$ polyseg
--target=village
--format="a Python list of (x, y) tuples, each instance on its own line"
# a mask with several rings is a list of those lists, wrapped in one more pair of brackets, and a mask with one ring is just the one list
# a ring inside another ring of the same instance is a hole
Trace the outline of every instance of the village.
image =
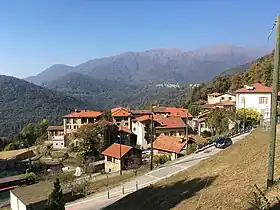
[[(193, 116), (187, 108), (166, 107), (155, 105), (149, 110), (133, 110), (123, 107), (117, 107), (103, 113), (98, 111), (76, 109), (62, 117), (62, 125), (48, 125), (47, 130), (47, 140), (41, 145), (23, 149), (12, 151), (0, 152), (2, 169), (12, 169), (27, 164), (35, 163), (39, 161), (44, 162), (43, 167), (35, 167), (34, 173), (38, 170), (43, 174), (44, 180), (30, 176), (30, 171), (26, 172), (28, 178), (18, 175), (5, 177), (0, 179), (1, 193), (6, 193), (10, 191), (10, 202), (2, 202), (4, 206), (10, 204), (12, 209), (19, 209), (18, 206), (40, 205), (47, 197), (47, 191), (43, 191), (44, 195), (36, 197), (36, 201), (30, 201), (31, 197), (34, 198), (34, 194), (39, 193), (35, 189), (41, 186), (46, 186), (46, 180), (51, 181), (55, 177), (63, 177), (65, 188), (71, 189), (71, 195), (68, 202), (74, 200), (78, 197), (93, 193), (97, 189), (101, 191), (107, 188), (110, 181), (112, 186), (119, 185), (125, 180), (142, 173), (146, 173), (163, 164), (174, 161), (197, 151), (197, 150), (212, 144), (219, 135), (229, 135), (244, 130), (246, 126), (253, 126), (244, 122), (249, 116), (229, 118), (226, 133), (218, 133), (216, 128), (210, 125), (208, 118), (214, 110), (220, 109), (228, 113), (245, 113), (246, 109), (253, 109), (259, 116), (257, 124), (263, 126), (269, 126), (270, 122), (271, 98), (272, 88), (259, 83), (252, 84), (229, 93), (209, 93), (206, 101), (199, 101), (202, 111), (197, 116)], [(92, 138), (102, 141), (106, 140), (102, 147), (102, 151), (96, 155), (93, 151), (84, 151), (83, 161), (77, 161), (77, 151), (82, 151), (77, 148), (93, 145), (83, 145), (87, 138), (90, 142)], [(89, 136), (92, 132), (87, 130), (95, 126), (103, 126), (103, 130), (95, 136)], [(95, 183), (95, 190), (89, 189), (85, 192), (86, 185), (90, 186), (89, 182)], [(75, 187), (69, 183), (79, 185), (79, 190)], [(97, 181), (101, 186), (96, 187)], [(21, 186), (24, 181), (24, 187)]]

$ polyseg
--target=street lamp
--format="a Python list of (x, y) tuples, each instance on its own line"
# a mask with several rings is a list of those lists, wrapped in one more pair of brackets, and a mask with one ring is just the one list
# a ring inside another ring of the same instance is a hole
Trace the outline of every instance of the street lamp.
[(122, 144), (121, 140), (121, 136), (119, 135), (116, 136), (119, 138), (119, 143), (120, 147), (119, 145), (120, 159), (120, 175), (122, 175), (122, 167), (121, 154), (121, 142)]

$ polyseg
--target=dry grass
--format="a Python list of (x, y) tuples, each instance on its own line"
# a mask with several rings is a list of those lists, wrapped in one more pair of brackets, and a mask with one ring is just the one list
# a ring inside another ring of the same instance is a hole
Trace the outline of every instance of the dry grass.
[[(28, 149), (19, 149), (19, 150), (2, 151), (0, 153), (0, 159), (8, 159), (16, 157), (16, 156), (26, 152), (28, 151)], [(31, 148), (29, 148), (29, 150), (31, 150), (33, 149)]]
[[(267, 174), (267, 159), (269, 140), (269, 134), (259, 129), (258, 129), (242, 141), (225, 150), (193, 167), (187, 170), (160, 182), (150, 187), (142, 189), (137, 192), (127, 196), (118, 202), (105, 209), (148, 209), (178, 209), (182, 210), (205, 209), (222, 209), (226, 210), (247, 209), (251, 206), (247, 203), (251, 200), (251, 194), (254, 189), (253, 185), (256, 184), (261, 188), (265, 189)], [(276, 179), (280, 174), (279, 166), (280, 162), (280, 145), (277, 141), (276, 151), (275, 170)]]

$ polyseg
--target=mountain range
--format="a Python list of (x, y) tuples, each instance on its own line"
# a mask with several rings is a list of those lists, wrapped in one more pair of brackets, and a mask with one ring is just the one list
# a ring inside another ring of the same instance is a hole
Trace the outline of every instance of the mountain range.
[[(134, 108), (146, 108), (156, 103), (168, 106), (182, 106), (188, 94), (191, 90), (187, 84), (210, 80), (215, 76), (221, 74), (230, 74), (246, 70), (243, 64), (248, 65), (255, 59), (263, 55), (267, 54), (270, 50), (258, 49), (255, 50), (230, 46), (221, 46), (219, 47), (211, 48), (188, 52), (183, 52), (178, 49), (159, 49), (136, 53), (130, 52), (115, 56), (92, 60), (74, 67), (61, 64), (57, 64), (52, 66), (36, 76), (30, 77), (24, 80), (4, 75), (0, 75), (0, 136), (12, 136), (18, 133), (23, 126), (30, 122), (37, 122), (45, 118), (49, 120), (50, 124), (58, 124), (62, 123), (61, 117), (68, 112), (77, 108), (81, 108), (102, 109), (106, 107), (123, 106)], [(176, 87), (159, 87), (154, 84), (167, 83), (182, 83), (183, 85)], [(235, 67), (232, 71), (231, 67)]]
[(28, 82), (24, 80), (13, 77), (2, 75), (0, 75), (0, 137), (5, 136), (9, 136), (17, 134), (24, 125), (31, 122), (36, 123), (43, 119), (49, 120), (50, 124), (62, 123), (61, 117), (68, 112), (77, 108), (85, 108), (90, 107), (86, 103), (71, 96), (64, 95), (63, 93), (45, 88)]
[(79, 73), (100, 80), (107, 80), (120, 81), (127, 84), (142, 85), (152, 84), (173, 83), (188, 84), (211, 80), (215, 76), (221, 73), (226, 69), (247, 63), (271, 52), (267, 49), (258, 49), (239, 47), (228, 45), (221, 45), (214, 47), (185, 52), (179, 49), (155, 49), (142, 52), (126, 52), (119, 55), (90, 60), (76, 66), (70, 66), (62, 64), (56, 64), (48, 68), (37, 75), (25, 78), (28, 81), (40, 85), (54, 81), (70, 73)]

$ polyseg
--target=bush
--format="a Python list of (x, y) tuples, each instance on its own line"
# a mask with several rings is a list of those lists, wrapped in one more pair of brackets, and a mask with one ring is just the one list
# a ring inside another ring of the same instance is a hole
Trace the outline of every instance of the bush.
[(210, 131), (205, 130), (205, 131), (202, 132), (201, 135), (203, 138), (207, 138), (212, 136), (210, 135), (212, 135)]
[(14, 149), (16, 149), (16, 145), (14, 143), (10, 143), (6, 145), (4, 149), (4, 151), (16, 150)]
[(153, 160), (156, 165), (160, 165), (166, 163), (166, 162), (171, 160), (171, 157), (168, 155), (155, 155), (154, 158), (154, 160)]
[(32, 172), (28, 172), (30, 173), (25, 173), (22, 178), (23, 178), (23, 183), (27, 185), (30, 185), (35, 183), (37, 178), (36, 174)]

